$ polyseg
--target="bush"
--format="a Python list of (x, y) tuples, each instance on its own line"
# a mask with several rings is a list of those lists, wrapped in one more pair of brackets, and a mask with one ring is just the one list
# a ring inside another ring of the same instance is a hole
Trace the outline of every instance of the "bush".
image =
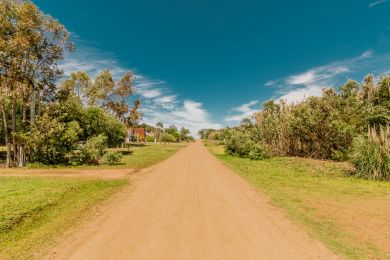
[(103, 157), (106, 147), (107, 137), (103, 135), (97, 135), (99, 136), (94, 136), (88, 139), (85, 143), (81, 142), (76, 145), (75, 149), (70, 152), (67, 156), (71, 164), (74, 165), (88, 164), (95, 165), (99, 164), (99, 160)]
[(265, 145), (261, 145), (257, 143), (254, 143), (251, 147), (248, 156), (251, 160), (258, 160), (267, 159), (271, 157), (271, 153), (269, 148)]
[(146, 136), (146, 142), (154, 142), (154, 140), (155, 140), (153, 136)]
[(103, 157), (105, 157), (105, 161), (106, 161), (108, 165), (116, 165), (120, 163), (122, 159), (123, 156), (122, 153), (114, 152), (109, 152)]
[(79, 122), (84, 131), (82, 140), (85, 140), (92, 136), (103, 135), (107, 137), (107, 145), (111, 147), (115, 147), (123, 143), (125, 139), (127, 131), (125, 125), (119, 121), (119, 120), (105, 112), (103, 109), (96, 107), (89, 107), (82, 111), (82, 115)]
[(235, 130), (231, 130), (227, 136), (225, 144), (225, 152), (230, 155), (245, 158), (249, 158), (253, 160), (259, 160), (271, 157), (270, 149), (264, 144), (257, 143), (250, 139), (249, 135)]
[(171, 143), (176, 142), (176, 138), (172, 135), (168, 133), (164, 133), (162, 136), (161, 140), (162, 142)]
[(390, 144), (389, 131), (387, 128), (387, 132), (381, 128), (380, 135), (377, 135), (375, 129), (373, 131), (372, 128), (369, 132), (369, 138), (361, 136), (356, 138), (354, 141), (352, 151), (352, 162), (356, 169), (356, 176), (368, 179), (383, 180), (390, 181)]
[(208, 139), (211, 140), (223, 140), (224, 138), (223, 132), (219, 130), (217, 130), (212, 132), (208, 135)]

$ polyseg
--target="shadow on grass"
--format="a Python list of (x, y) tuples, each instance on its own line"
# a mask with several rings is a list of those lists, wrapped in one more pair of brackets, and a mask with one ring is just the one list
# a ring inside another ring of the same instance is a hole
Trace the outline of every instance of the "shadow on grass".
[(133, 151), (129, 150), (125, 151), (121, 151), (119, 152), (123, 155), (132, 155), (133, 153)]

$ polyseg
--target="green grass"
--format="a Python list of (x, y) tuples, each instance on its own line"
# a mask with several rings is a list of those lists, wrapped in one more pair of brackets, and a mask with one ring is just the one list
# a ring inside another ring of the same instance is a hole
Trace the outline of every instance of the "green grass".
[(114, 149), (112, 150), (125, 152), (122, 160), (122, 164), (114, 166), (103, 165), (106, 167), (127, 168), (138, 169), (147, 167), (153, 165), (162, 161), (168, 158), (177, 152), (177, 151), (186, 146), (186, 143), (162, 144), (149, 143), (142, 147), (134, 147), (130, 148), (131, 154), (126, 154), (127, 149)]
[(23, 259), (40, 258), (41, 249), (51, 244), (65, 231), (71, 226), (82, 221), (100, 201), (102, 201), (117, 191), (129, 181), (121, 179), (115, 180), (88, 180), (50, 177), (8, 177), (0, 176), (0, 259)]
[(66, 168), (89, 169), (111, 169), (120, 168), (139, 169), (147, 167), (153, 165), (162, 161), (170, 157), (179, 150), (187, 145), (186, 143), (160, 144), (156, 143), (148, 143), (144, 146), (126, 148), (112, 149), (108, 149), (108, 151), (115, 151), (123, 153), (123, 157), (121, 163), (117, 165), (110, 165), (106, 164), (102, 161), (101, 165), (95, 166), (85, 165), (76, 167), (60, 165), (52, 166), (47, 166), (40, 164), (31, 164), (27, 166), (30, 168)]
[(276, 158), (260, 161), (256, 161), (228, 156), (223, 153), (223, 146), (207, 143), (206, 145), (213, 154), (254, 186), (269, 196), (273, 204), (284, 209), (286, 214), (302, 226), (314, 237), (322, 241), (337, 254), (352, 259), (368, 259), (372, 258), (385, 259), (390, 258), (390, 249), (385, 246), (389, 244), (390, 235), (389, 231), (390, 193), (390, 183), (364, 180), (347, 176), (352, 167), (347, 163), (345, 163), (297, 158)]

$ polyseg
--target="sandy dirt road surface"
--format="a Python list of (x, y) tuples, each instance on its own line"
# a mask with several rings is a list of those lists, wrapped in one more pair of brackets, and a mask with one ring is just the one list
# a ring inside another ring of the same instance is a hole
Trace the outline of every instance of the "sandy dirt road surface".
[(332, 259), (337, 258), (325, 246), (309, 237), (306, 233), (286, 219), (279, 210), (269, 205), (266, 196), (258, 193), (248, 184), (209, 153), (200, 141), (189, 145), (162, 163), (137, 173), (139, 177), (104, 209), (101, 215), (88, 222), (73, 234), (66, 237), (46, 256), (50, 259)]

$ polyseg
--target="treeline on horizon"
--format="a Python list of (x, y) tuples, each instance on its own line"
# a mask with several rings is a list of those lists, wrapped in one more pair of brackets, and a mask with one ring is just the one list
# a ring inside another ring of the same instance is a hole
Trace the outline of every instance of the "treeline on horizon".
[[(107, 146), (116, 147), (124, 142), (128, 127), (137, 127), (142, 119), (140, 111), (141, 101), (135, 98), (133, 105), (127, 104), (134, 94), (134, 76), (129, 70), (120, 80), (115, 81), (109, 70), (103, 70), (93, 79), (85, 72), (75, 72), (66, 78), (58, 63), (63, 60), (65, 51), (72, 51), (74, 46), (69, 37), (69, 33), (63, 25), (53, 18), (41, 12), (36, 5), (29, 1), (1, 0), (0, 5), (0, 127), (0, 143), (6, 146), (5, 166), (23, 166), (27, 163), (60, 164), (98, 164), (105, 152)], [(190, 133), (187, 129), (178, 130), (175, 126), (161, 130), (160, 140), (164, 138), (165, 142), (180, 141)]]
[(286, 100), (282, 100), (278, 103), (273, 100), (265, 102), (261, 110), (253, 115), (253, 119), (244, 119), (240, 126), (218, 130), (210, 129), (202, 129), (199, 133), (202, 139), (208, 139), (219, 140), (225, 144), (225, 152), (230, 155), (253, 159), (262, 159), (274, 156), (294, 156), (321, 159), (330, 159), (338, 161), (351, 161), (356, 169), (354, 175), (369, 179), (390, 180), (390, 76), (382, 76), (377, 83), (372, 75), (367, 75), (361, 84), (354, 80), (350, 80), (337, 89), (333, 88), (324, 89), (321, 97), (310, 97), (301, 102), (294, 104), (288, 104)]

